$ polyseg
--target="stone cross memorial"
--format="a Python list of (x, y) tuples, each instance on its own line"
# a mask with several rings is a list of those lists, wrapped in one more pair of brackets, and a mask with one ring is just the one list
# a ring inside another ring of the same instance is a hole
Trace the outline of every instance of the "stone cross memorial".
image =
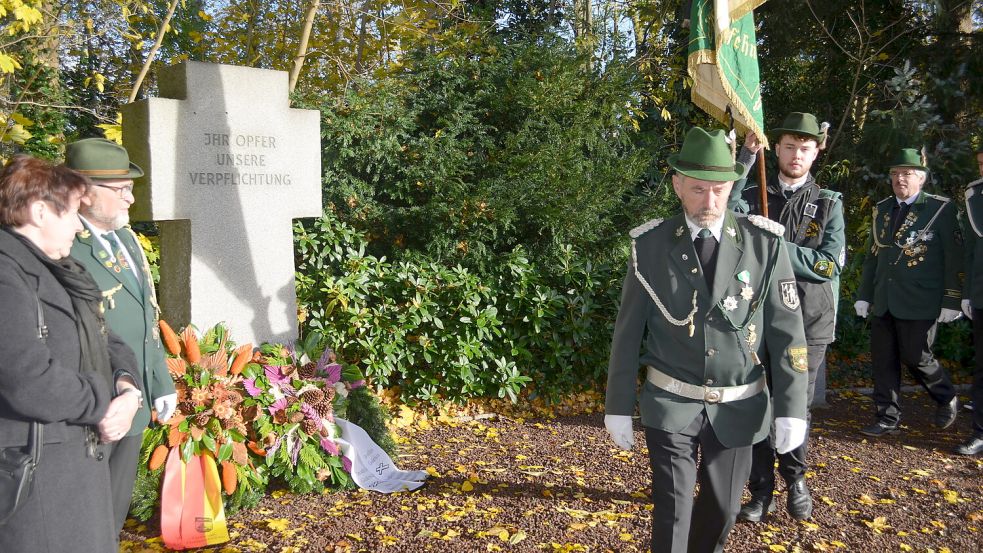
[(203, 329), (224, 320), (237, 343), (273, 341), (290, 343), (297, 336), (297, 319), (292, 219), (322, 215), (319, 112), (289, 108), (287, 72), (188, 61), (160, 71), (158, 97), (123, 106), (123, 140), (132, 160), (143, 168), (147, 176), (137, 181), (136, 202), (131, 210), (132, 219), (158, 221), (161, 233), (161, 284), (159, 292), (163, 316), (175, 329), (190, 322)]

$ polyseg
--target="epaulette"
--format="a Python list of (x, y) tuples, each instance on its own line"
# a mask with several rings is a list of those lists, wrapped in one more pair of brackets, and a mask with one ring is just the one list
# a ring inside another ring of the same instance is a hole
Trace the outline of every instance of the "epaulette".
[(842, 193), (828, 189), (822, 188), (820, 190), (819, 197), (823, 199), (827, 199), (837, 201), (842, 198)]
[(879, 206), (882, 204), (889, 201), (889, 200), (893, 200), (896, 201), (895, 198), (895, 196), (889, 196), (876, 203), (878, 204), (875, 204)]
[(785, 227), (777, 222), (759, 215), (748, 215), (747, 220), (756, 226), (780, 237), (784, 236)]
[(968, 199), (975, 195), (974, 188), (979, 185), (983, 184), (983, 177), (967, 184), (965, 192), (965, 198)]
[(925, 193), (927, 198), (929, 198), (934, 199), (943, 203), (947, 203), (951, 201), (951, 199), (947, 197), (929, 193)]
[(664, 220), (660, 218), (656, 218), (646, 222), (636, 227), (629, 232), (629, 234), (632, 239), (636, 239), (642, 235), (655, 228), (659, 226)]

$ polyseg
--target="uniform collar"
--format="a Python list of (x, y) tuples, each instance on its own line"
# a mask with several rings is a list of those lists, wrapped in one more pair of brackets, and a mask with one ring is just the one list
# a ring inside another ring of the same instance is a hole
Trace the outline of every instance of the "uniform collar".
[(721, 240), (722, 229), (725, 217), (724, 215), (710, 227), (701, 227), (689, 219), (689, 217), (684, 215), (685, 220), (690, 233), (691, 239), (695, 240), (699, 232), (703, 228), (708, 228), (718, 242)]

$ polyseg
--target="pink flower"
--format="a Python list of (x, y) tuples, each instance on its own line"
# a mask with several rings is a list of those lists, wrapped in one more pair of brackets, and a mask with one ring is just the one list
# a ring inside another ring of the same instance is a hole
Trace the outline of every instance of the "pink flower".
[(306, 403), (301, 403), (301, 410), (307, 418), (320, 422), (321, 421), (321, 417), (313, 407)]
[(349, 384), (349, 389), (354, 390), (365, 386), (366, 385), (366, 381), (364, 379), (360, 379)]
[(269, 406), (268, 410), (271, 416), (276, 414), (278, 412), (284, 410), (288, 406), (288, 402), (285, 396), (279, 399)]
[(339, 455), (340, 452), (336, 444), (328, 437), (321, 438), (320, 444), (323, 449), (331, 455), (335, 456)]
[(351, 473), (352, 464), (351, 460), (347, 457), (346, 456), (342, 456), (341, 460), (342, 462), (343, 468), (346, 472)]
[(243, 380), (243, 385), (248, 394), (252, 397), (257, 397), (262, 394), (262, 390), (255, 385), (255, 378), (250, 378)]
[(341, 379), (341, 365), (337, 363), (331, 363), (323, 368), (325, 380), (326, 380), (327, 384), (332, 385), (337, 382)]
[(264, 365), (265, 374), (271, 385), (274, 385), (280, 387), (289, 387), (290, 377), (286, 375), (284, 375), (279, 366)]

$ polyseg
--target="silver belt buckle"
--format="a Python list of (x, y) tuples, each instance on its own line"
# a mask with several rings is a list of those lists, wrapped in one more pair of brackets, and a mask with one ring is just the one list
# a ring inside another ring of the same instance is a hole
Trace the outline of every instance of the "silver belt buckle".
[(711, 404), (715, 404), (720, 402), (722, 398), (722, 392), (717, 389), (706, 389), (704, 395), (704, 401)]

